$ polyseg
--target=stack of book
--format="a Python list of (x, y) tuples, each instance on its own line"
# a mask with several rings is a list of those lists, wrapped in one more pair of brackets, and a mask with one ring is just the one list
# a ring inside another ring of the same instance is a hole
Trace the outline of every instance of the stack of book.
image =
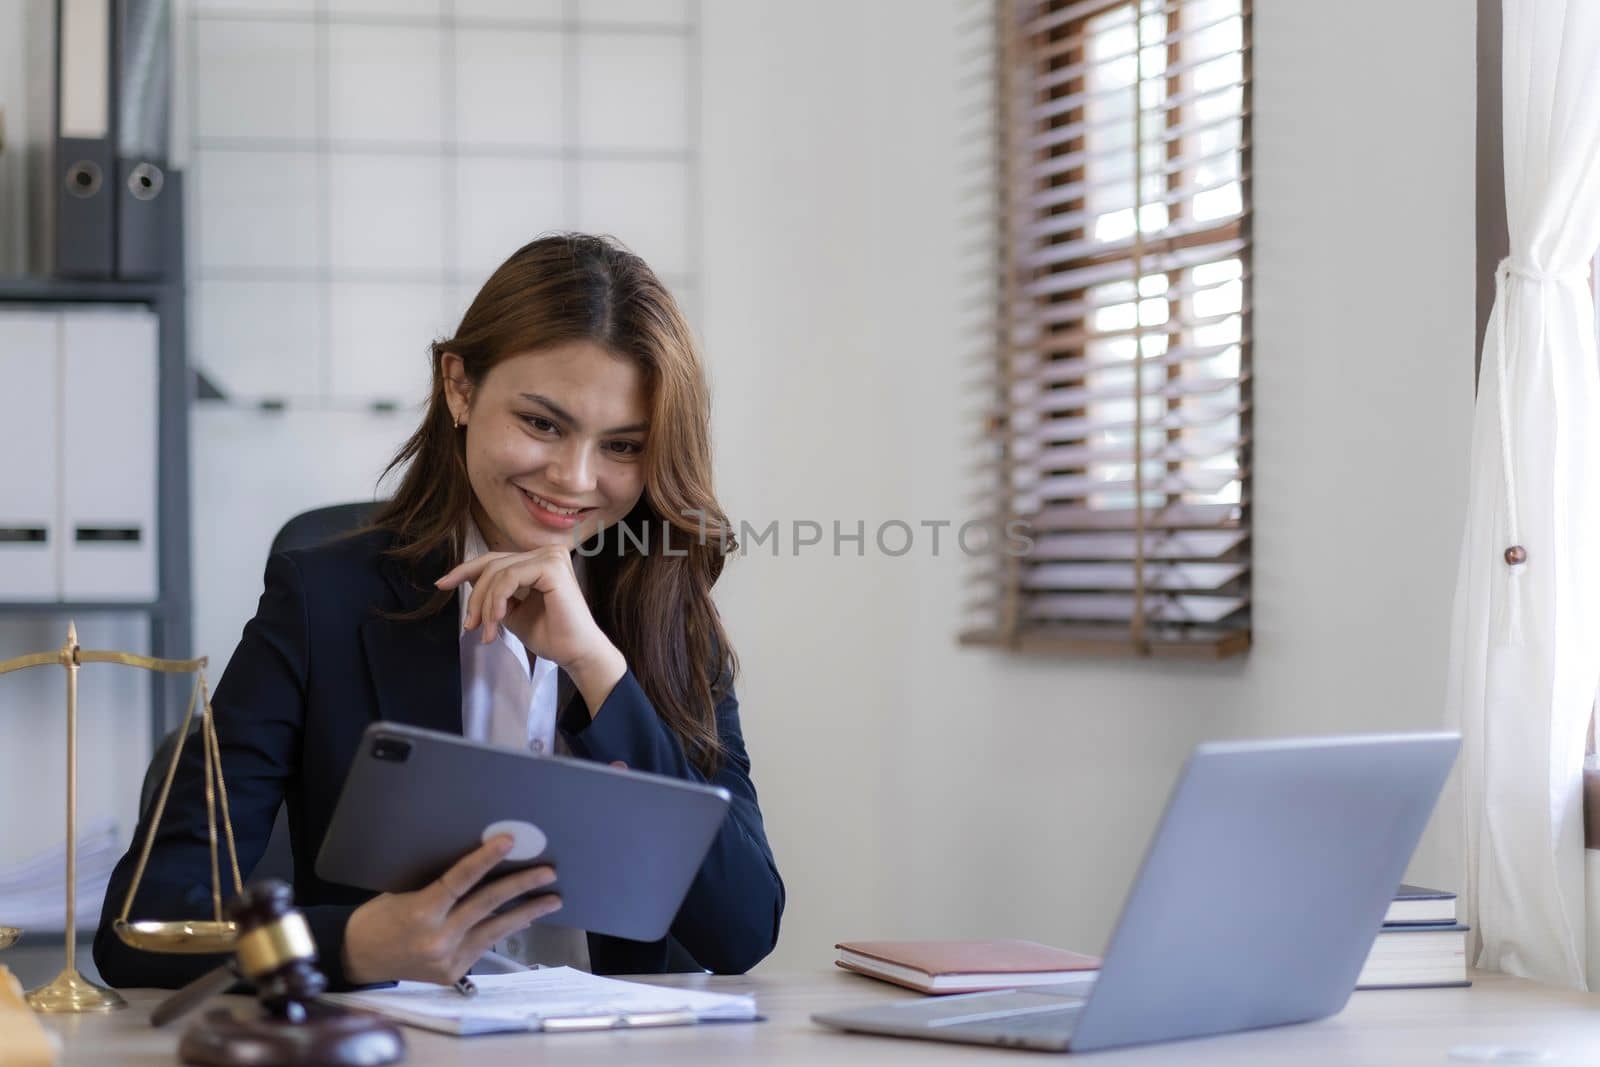
[(1357, 990), (1459, 986), (1467, 986), (1467, 927), (1458, 922), (1456, 894), (1402, 884), (1386, 914), (1385, 921), (1357, 981)]
[[(839, 967), (929, 994), (960, 993), (1039, 986), (1088, 988), (1098, 976), (1099, 958), (1026, 941), (863, 941), (837, 944)], [(1458, 922), (1456, 894), (1402, 884), (1385, 915), (1385, 920), (1356, 982), (1359, 990), (1467, 986), (1467, 927)]]

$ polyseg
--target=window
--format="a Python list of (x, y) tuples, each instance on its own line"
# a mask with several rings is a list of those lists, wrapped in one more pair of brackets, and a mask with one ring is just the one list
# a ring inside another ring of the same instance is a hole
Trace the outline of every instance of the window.
[(996, 0), (997, 262), (994, 405), (984, 413), (996, 519), (1027, 538), (1000, 538), (984, 566), (963, 641), (1007, 647), (1222, 657), (1249, 647), (1250, 335), (1249, 0)]

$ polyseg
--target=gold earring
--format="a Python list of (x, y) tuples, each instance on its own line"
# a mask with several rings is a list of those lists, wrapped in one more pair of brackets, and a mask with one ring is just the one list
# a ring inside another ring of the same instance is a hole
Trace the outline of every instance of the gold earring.
[(459, 414), (453, 414), (453, 426), (455, 429), (459, 429), (461, 425), (460, 421)]

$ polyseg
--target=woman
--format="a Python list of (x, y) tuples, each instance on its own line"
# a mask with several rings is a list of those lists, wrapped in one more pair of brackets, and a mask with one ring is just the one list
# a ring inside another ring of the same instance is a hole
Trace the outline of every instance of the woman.
[[(671, 296), (641, 260), (602, 238), (560, 234), (527, 244), (496, 271), (474, 300), (454, 338), (433, 345), (433, 388), (424, 420), (390, 466), (404, 471), (397, 493), (361, 532), (318, 548), (281, 553), (268, 560), (263, 597), (215, 693), (216, 725), (241, 870), (248, 876), (265, 847), (279, 804), (287, 804), (298, 904), (310, 923), (331, 987), (406, 979), (452, 982), (488, 950), (560, 906), (551, 895), (498, 912), (498, 908), (555, 878), (548, 866), (482, 881), (511, 844), (506, 836), (489, 840), (420, 892), (377, 895), (318, 879), (313, 864), (364, 728), (384, 718), (723, 786), (734, 797), (730, 812), (665, 940), (650, 945), (592, 934), (563, 944), (558, 927), (536, 926), (518, 943), (528, 962), (587, 962), (598, 973), (650, 973), (696, 966), (730, 974), (747, 970), (773, 948), (785, 899), (749, 774), (732, 682), (736, 662), (709, 593), (734, 542), (711, 490), (708, 397), (692, 336)], [(130, 914), (136, 920), (209, 916), (211, 873), (199, 746), (190, 744)], [(110, 927), (128, 891), (145, 825), (112, 876), (94, 951), (102, 976), (117, 986), (177, 986), (211, 967), (211, 959), (143, 953), (123, 946)]]

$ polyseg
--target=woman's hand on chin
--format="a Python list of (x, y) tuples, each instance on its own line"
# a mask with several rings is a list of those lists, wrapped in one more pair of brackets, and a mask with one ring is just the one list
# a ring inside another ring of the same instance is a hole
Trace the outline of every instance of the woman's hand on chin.
[(592, 716), (627, 669), (623, 656), (596, 623), (577, 580), (569, 548), (560, 544), (518, 553), (485, 553), (452, 569), (435, 583), (441, 589), (455, 589), (464, 583), (472, 585), (464, 622), (466, 629), (478, 629), (485, 644), (497, 639), (502, 627), (518, 638), (532, 653), (553, 662), (567, 672), (583, 696)]

